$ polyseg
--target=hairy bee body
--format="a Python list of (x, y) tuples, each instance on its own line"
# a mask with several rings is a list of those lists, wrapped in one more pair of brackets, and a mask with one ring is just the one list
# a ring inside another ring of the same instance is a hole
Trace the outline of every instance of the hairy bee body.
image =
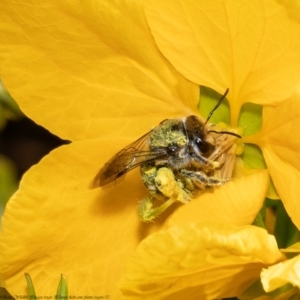
[[(235, 159), (235, 142), (239, 135), (231, 131), (221, 131), (208, 121), (214, 109), (206, 121), (192, 115), (185, 118), (164, 120), (159, 125), (119, 152), (103, 166), (97, 176), (100, 187), (117, 179), (136, 167), (140, 166), (142, 180), (151, 195), (140, 204), (139, 213), (143, 221), (151, 221), (162, 211), (160, 207), (166, 207), (165, 203), (177, 201), (187, 203), (197, 191), (202, 190), (208, 187), (222, 185), (231, 179)], [(162, 201), (163, 205), (157, 206), (157, 201)], [(220, 101), (225, 97), (226, 93)]]
[(213, 164), (207, 159), (214, 149), (214, 140), (213, 136), (208, 134), (203, 122), (195, 116), (188, 116), (190, 117), (179, 119), (169, 119), (165, 120), (152, 130), (142, 137), (119, 152), (109, 161), (105, 165), (99, 172), (100, 187), (115, 180), (137, 166), (152, 165), (168, 167), (173, 170), (178, 170), (183, 168), (194, 169), (209, 169)]

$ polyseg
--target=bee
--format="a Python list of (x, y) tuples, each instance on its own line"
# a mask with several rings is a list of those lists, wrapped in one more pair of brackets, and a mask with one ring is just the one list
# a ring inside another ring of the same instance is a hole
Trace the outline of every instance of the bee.
[(102, 167), (96, 178), (101, 187), (116, 180), (131, 170), (139, 166), (142, 180), (150, 195), (140, 202), (138, 211), (140, 218), (144, 221), (152, 221), (163, 211), (174, 202), (188, 203), (196, 193), (210, 187), (223, 185), (231, 179), (235, 160), (236, 140), (242, 137), (234, 131), (224, 131), (209, 122), (212, 115), (225, 99), (229, 89), (227, 90), (209, 114), (205, 121), (193, 115), (178, 119), (167, 119), (116, 154)]

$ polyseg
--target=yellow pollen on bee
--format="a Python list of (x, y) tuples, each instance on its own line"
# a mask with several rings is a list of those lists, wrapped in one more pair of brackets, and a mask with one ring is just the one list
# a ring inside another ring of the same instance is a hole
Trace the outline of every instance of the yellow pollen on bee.
[(183, 190), (182, 183), (181, 185), (178, 181), (177, 182), (173, 173), (169, 168), (163, 167), (158, 170), (157, 175), (155, 179), (156, 185), (157, 187), (160, 191), (162, 193), (167, 197), (183, 203), (186, 203), (190, 201), (191, 197), (187, 192)]

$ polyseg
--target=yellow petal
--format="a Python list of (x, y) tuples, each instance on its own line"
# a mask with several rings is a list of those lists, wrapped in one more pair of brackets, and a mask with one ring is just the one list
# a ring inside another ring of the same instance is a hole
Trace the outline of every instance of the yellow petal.
[(139, 242), (149, 233), (161, 226), (158, 222), (154, 224), (143, 224), (137, 217), (137, 201), (145, 196), (146, 190), (141, 183), (138, 170), (130, 172), (122, 183), (107, 189), (91, 188), (95, 176), (102, 165), (122, 143), (127, 144), (128, 140), (118, 141), (106, 139), (100, 139), (91, 141), (77, 142), (57, 149), (35, 166), (24, 176), (19, 190), (9, 201), (3, 218), (2, 229), (0, 236), (0, 276), (5, 282), (7, 290), (13, 295), (23, 295), (25, 283), (24, 272), (29, 273), (33, 281), (37, 295), (50, 296), (56, 291), (60, 276), (64, 274), (68, 282), (70, 292), (74, 295), (110, 295), (110, 299), (120, 300), (120, 295), (115, 283), (120, 279), (124, 269), (124, 264)]
[(210, 221), (217, 220), (225, 224), (230, 224), (238, 226), (249, 224), (253, 222), (263, 204), (268, 186), (268, 174), (266, 170), (259, 170), (238, 179), (234, 179), (223, 186), (218, 188), (211, 192), (206, 192), (194, 199), (189, 203), (182, 206), (174, 212), (168, 220), (168, 227), (189, 222)]
[(300, 162), (299, 158), (300, 146), (299, 127), (300, 129), (300, 108), (299, 104), (300, 98), (300, 93), (296, 93), (291, 97), (280, 105), (275, 107), (264, 107), (263, 126), (262, 131), (257, 137), (257, 141), (261, 148), (271, 176), (277, 191), (284, 204), (287, 211), (292, 220), (299, 229), (300, 227), (300, 209), (299, 204), (300, 184)]
[(263, 265), (277, 262), (281, 260), (282, 256), (277, 247), (275, 238), (262, 229), (252, 226), (238, 227), (211, 222), (202, 222), (198, 223), (190, 223), (170, 228), (151, 235), (141, 242), (128, 264), (125, 277), (120, 284), (123, 293), (127, 299), (190, 299), (215, 299), (225, 297), (231, 297), (239, 294), (257, 279)]
[(276, 1), (268, 0), (241, 1), (237, 0), (227, 1), (223, 0), (217, 1), (193, 0), (189, 1), (159, 0), (148, 0), (146, 4), (146, 15), (150, 28), (161, 51), (170, 61), (185, 77), (198, 84), (211, 87), (221, 93), (228, 87), (230, 91), (228, 98), (232, 104), (233, 114), (233, 120), (237, 121), (237, 117), (242, 103), (251, 102), (262, 104), (274, 104), (284, 100), (295, 90), (295, 86), (300, 84), (300, 26), (297, 21), (288, 17), (287, 9)]
[(178, 74), (162, 55), (156, 46), (147, 25), (141, 5), (141, 1), (116, 1), (111, 0), (95, 1), (90, 0), (82, 1), (78, 0), (70, 1), (46, 0), (41, 4), (39, 0), (19, 1), (3, 0), (0, 4), (0, 46), (1, 78), (5, 86), (28, 116), (61, 137), (72, 140), (77, 140), (110, 134), (126, 135), (127, 130), (138, 122), (139, 126), (133, 129), (139, 135), (150, 129), (166, 117), (190, 113), (192, 109), (196, 110), (199, 96), (199, 88)]
[(288, 283), (290, 283), (295, 286), (300, 287), (300, 255), (293, 258), (277, 264), (268, 268), (263, 270), (261, 274), (261, 280), (264, 288), (266, 292), (272, 291)]

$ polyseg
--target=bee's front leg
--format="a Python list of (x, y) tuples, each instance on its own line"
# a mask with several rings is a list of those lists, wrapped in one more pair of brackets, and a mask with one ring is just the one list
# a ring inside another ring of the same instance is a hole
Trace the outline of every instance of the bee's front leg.
[(218, 161), (214, 161), (207, 158), (203, 156), (194, 154), (190, 154), (192, 155), (190, 156), (192, 165), (199, 168), (203, 168), (209, 170), (213, 170), (219, 167), (220, 167), (220, 163)]
[(206, 187), (213, 186), (219, 186), (224, 184), (230, 180), (231, 179), (225, 179), (219, 178), (212, 176), (208, 176), (205, 172), (201, 171), (192, 171), (183, 169), (181, 170), (180, 171), (180, 175), (186, 178), (188, 178), (192, 180), (200, 189), (205, 189)]

